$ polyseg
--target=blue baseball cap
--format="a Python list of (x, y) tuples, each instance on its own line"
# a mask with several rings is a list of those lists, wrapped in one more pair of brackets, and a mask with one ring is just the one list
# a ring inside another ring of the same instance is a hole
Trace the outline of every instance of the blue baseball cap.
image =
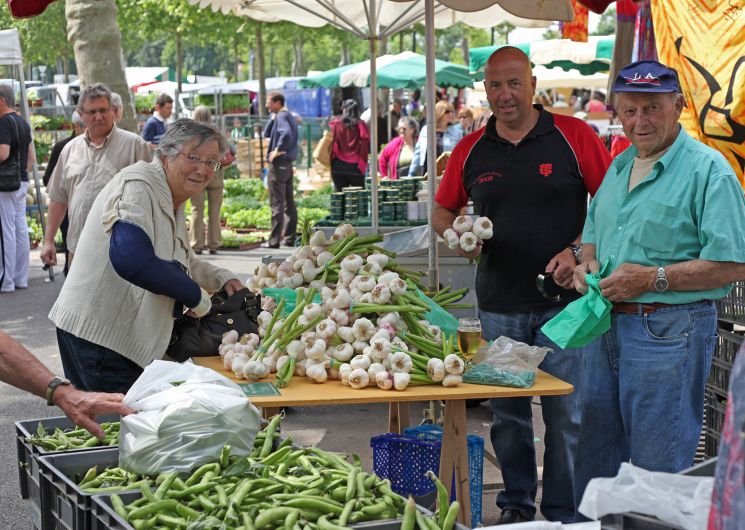
[(677, 72), (661, 63), (651, 60), (644, 60), (632, 63), (621, 69), (612, 87), (612, 92), (635, 92), (658, 93), (682, 93), (678, 79)]

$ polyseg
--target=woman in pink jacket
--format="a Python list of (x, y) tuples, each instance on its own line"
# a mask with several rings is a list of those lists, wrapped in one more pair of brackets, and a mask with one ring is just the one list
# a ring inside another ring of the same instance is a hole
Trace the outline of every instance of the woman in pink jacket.
[(409, 167), (414, 157), (414, 151), (418, 129), (417, 121), (411, 117), (405, 116), (399, 120), (397, 129), (400, 135), (388, 143), (379, 156), (379, 172), (382, 178), (397, 179), (401, 176), (408, 176)]

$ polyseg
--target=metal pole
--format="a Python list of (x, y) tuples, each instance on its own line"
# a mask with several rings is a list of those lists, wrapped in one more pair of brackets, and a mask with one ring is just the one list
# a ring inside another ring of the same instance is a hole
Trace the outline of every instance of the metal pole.
[[(44, 214), (44, 209), (41, 200), (40, 180), (38, 169), (38, 159), (33, 165), (32, 170), (36, 195), (36, 200), (39, 211), (40, 224), (42, 229), (42, 237), (45, 237), (46, 229), (46, 222)], [(17, 65), (20, 84), (21, 107), (22, 115), (30, 125), (30, 114), (26, 92), (24, 75), (22, 65)], [(33, 140), (34, 132), (33, 127), (30, 127), (31, 137), (31, 144), (34, 154), (34, 160), (36, 157), (35, 144)], [(54, 271), (52, 265), (48, 269), (49, 281), (54, 281)]]
[(434, 114), (435, 116), (435, 51), (434, 18), (434, 0), (425, 0), (425, 32), (426, 54), (426, 100), (427, 154), (428, 192), (429, 239), (428, 270), (429, 290), (437, 290), (439, 285), (437, 259), (438, 247), (437, 234), (433, 228), (431, 218), (434, 205), (434, 199), (436, 184), (436, 136)]
[(371, 228), (373, 233), (377, 233), (379, 220), (378, 211), (378, 196), (377, 192), (378, 188), (377, 167), (377, 133), (378, 127), (376, 58), (377, 52), (377, 41), (376, 0), (370, 0), (369, 8), (370, 12), (370, 87), (371, 101), (370, 108), (371, 112), (370, 131), (370, 160), (369, 173), (371, 177)]

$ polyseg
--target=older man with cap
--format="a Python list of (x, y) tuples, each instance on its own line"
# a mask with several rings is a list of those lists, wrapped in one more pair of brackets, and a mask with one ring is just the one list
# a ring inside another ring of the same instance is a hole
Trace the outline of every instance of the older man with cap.
[(657, 61), (640, 61), (623, 68), (615, 81), (616, 106), (625, 134), (633, 144), (614, 160), (589, 208), (582, 238), (582, 259), (573, 276), (576, 289), (586, 292), (586, 274), (601, 272), (601, 294), (613, 303), (610, 330), (586, 347), (582, 369), (582, 420), (575, 463), (575, 494), (579, 502), (590, 478), (615, 476), (622, 462), (630, 461), (637, 466), (654, 471), (675, 472), (692, 465), (702, 426), (704, 391), (717, 338), (717, 314), (713, 300), (728, 294), (733, 280), (745, 278), (745, 198), (734, 172), (722, 154), (690, 137), (678, 122), (684, 103), (676, 72)]

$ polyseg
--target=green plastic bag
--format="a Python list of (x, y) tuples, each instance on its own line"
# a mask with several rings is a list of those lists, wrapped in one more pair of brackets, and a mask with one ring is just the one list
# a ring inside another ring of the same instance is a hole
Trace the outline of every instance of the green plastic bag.
[(585, 279), (589, 288), (587, 293), (579, 299), (569, 304), (558, 314), (541, 328), (542, 332), (557, 345), (562, 348), (581, 347), (589, 343), (610, 329), (611, 323), (611, 311), (612, 303), (602, 296), (598, 284), (601, 278), (599, 274), (588, 274)]
[[(262, 294), (267, 297), (273, 298), (278, 303), (283, 299), (286, 301), (281, 316), (284, 317), (288, 316), (295, 308), (297, 300), (297, 294), (295, 290), (290, 288), (262, 288)], [(313, 302), (320, 304), (322, 300), (320, 294), (316, 294), (313, 299)]]
[(417, 288), (416, 292), (419, 298), (426, 302), (430, 306), (431, 310), (424, 313), (424, 318), (431, 324), (439, 327), (446, 337), (457, 335), (458, 319), (440, 306), (434, 301), (425, 295), (422, 291)]

